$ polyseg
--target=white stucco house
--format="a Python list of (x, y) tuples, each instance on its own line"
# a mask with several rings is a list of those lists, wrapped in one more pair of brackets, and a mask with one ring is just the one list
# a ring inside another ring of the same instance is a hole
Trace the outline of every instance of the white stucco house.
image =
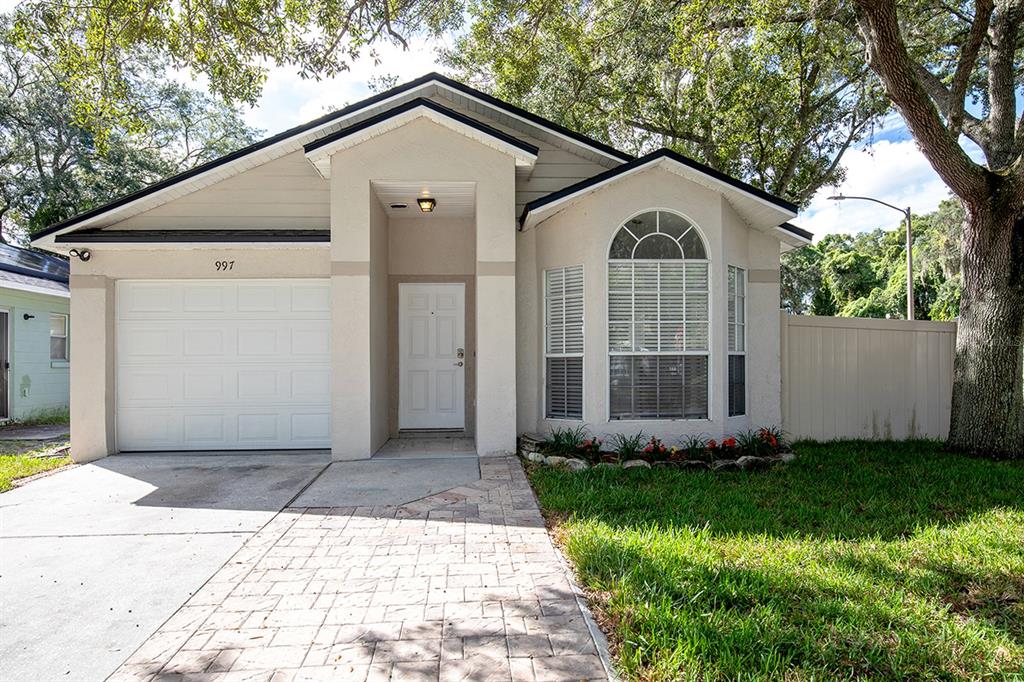
[(71, 371), (73, 456), (81, 462), (122, 451), (330, 448), (336, 459), (366, 458), (402, 431), (443, 430), (472, 437), (481, 455), (514, 451), (517, 433), (585, 423), (595, 433), (642, 431), (672, 439), (695, 432), (713, 437), (780, 421), (779, 251), (808, 243), (811, 235), (788, 224), (797, 206), (667, 150), (631, 156), (440, 75), (429, 74), (46, 229), (33, 244), (71, 257), (73, 361)]

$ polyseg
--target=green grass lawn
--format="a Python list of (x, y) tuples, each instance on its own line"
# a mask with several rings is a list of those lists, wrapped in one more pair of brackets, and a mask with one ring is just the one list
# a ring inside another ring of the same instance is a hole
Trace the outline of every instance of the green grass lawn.
[(65, 445), (67, 443), (49, 443), (41, 449), (36, 441), (7, 441), (0, 444), (0, 492), (4, 492), (13, 488), (15, 480), (64, 466), (71, 463), (70, 457), (38, 457), (40, 453)]
[(597, 470), (576, 474), (544, 467), (529, 473), (546, 514), (557, 525), (556, 536), (592, 596), (598, 617), (609, 631), (621, 671), (628, 679), (1024, 679), (1024, 463), (976, 460), (941, 452), (935, 443), (849, 443), (797, 445), (798, 461), (765, 473), (712, 474), (661, 469)]

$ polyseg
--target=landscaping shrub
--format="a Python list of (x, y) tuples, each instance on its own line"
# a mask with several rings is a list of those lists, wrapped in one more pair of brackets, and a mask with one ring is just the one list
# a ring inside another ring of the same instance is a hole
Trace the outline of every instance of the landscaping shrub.
[(645, 435), (641, 432), (634, 435), (614, 434), (610, 439), (616, 455), (619, 461), (625, 461), (642, 458), (642, 452), (645, 446)]
[(552, 429), (548, 438), (545, 444), (545, 453), (553, 455), (571, 457), (577, 456), (581, 445), (587, 438), (587, 429), (583, 426)]
[(592, 465), (599, 463), (602, 455), (601, 448), (603, 443), (601, 438), (587, 438), (582, 441), (577, 448), (577, 455)]

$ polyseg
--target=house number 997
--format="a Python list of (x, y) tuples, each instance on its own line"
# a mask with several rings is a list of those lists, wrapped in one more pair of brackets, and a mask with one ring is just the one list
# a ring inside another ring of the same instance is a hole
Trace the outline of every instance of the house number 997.
[(217, 271), (227, 271), (232, 270), (235, 263), (234, 259), (229, 261), (223, 260), (219, 260), (215, 262), (215, 267)]

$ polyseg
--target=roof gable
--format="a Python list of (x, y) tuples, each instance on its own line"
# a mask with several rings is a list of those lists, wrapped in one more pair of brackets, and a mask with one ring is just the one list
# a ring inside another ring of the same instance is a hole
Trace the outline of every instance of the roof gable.
[[(653, 168), (662, 168), (726, 196), (735, 209), (751, 226), (765, 231), (776, 230), (778, 226), (796, 215), (798, 207), (794, 204), (668, 149), (663, 148), (528, 203), (521, 214), (520, 223), (525, 228), (536, 224), (566, 208), (570, 203), (623, 178)], [(795, 238), (810, 234), (798, 228), (799, 232), (786, 232)]]
[(446, 128), (514, 157), (517, 166), (530, 168), (536, 160), (539, 151), (537, 147), (428, 99), (416, 98), (402, 105), (389, 109), (335, 133), (318, 139), (304, 146), (305, 155), (325, 178), (330, 176), (330, 157), (337, 152), (357, 145), (371, 137), (400, 127), (418, 118), (426, 118)]

